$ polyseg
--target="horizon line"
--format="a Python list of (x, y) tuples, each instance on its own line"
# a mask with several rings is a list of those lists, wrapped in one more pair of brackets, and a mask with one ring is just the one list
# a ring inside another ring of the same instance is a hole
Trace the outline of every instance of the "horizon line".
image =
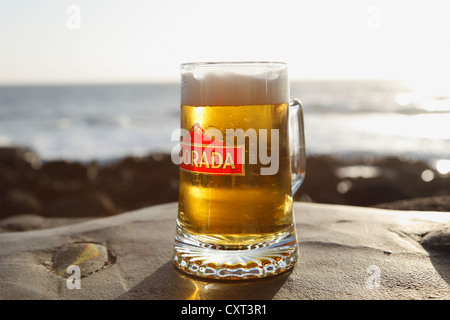
[[(100, 85), (98, 86), (107, 85), (138, 85), (161, 84), (180, 84), (180, 79), (150, 79), (148, 80), (118, 80), (86, 81), (64, 81), (34, 82), (30, 81), (18, 82), (15, 81), (11, 82), (0, 82), (0, 87), (15, 87), (48, 86), (93, 86)], [(379, 78), (375, 77), (369, 78), (346, 78), (330, 77), (324, 78), (306, 77), (304, 78), (294, 78), (290, 79), (290, 82), (300, 82), (341, 81), (345, 82), (346, 81), (402, 81), (405, 79), (395, 78)]]

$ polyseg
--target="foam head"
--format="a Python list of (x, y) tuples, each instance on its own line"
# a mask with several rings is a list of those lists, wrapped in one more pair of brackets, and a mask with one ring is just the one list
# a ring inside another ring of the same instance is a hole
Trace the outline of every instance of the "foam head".
[(183, 64), (181, 68), (182, 80), (181, 103), (185, 105), (199, 106), (255, 105), (288, 103), (289, 99), (289, 84), (286, 64), (275, 62), (243, 62), (231, 63), (193, 63)]

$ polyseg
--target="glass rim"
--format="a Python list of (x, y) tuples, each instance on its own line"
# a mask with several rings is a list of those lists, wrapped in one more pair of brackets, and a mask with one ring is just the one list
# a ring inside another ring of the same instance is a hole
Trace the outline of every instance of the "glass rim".
[(287, 68), (287, 62), (273, 61), (212, 61), (208, 62), (189, 62), (181, 64), (181, 70), (190, 69), (204, 67), (208, 68), (212, 68), (217, 67), (217, 68), (224, 67), (251, 67), (255, 66), (268, 67), (276, 67), (281, 68), (279, 67)]

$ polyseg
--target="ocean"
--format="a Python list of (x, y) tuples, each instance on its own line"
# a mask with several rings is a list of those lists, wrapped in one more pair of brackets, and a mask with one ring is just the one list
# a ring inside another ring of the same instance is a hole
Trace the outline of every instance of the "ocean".
[[(148, 84), (32, 86), (0, 87), (0, 146), (24, 146), (33, 148), (43, 160), (63, 159), (77, 161), (106, 161), (129, 156), (143, 156), (153, 152), (170, 152), (177, 142), (171, 140), (171, 133), (179, 127), (179, 108), (180, 85), (176, 83), (155, 83)], [(398, 81), (366, 80), (329, 80), (325, 81), (299, 81), (291, 83), (291, 94), (303, 102), (307, 153), (311, 155), (324, 154), (346, 156), (359, 155), (392, 156), (431, 161), (450, 158), (450, 92), (428, 95), (407, 86)]]

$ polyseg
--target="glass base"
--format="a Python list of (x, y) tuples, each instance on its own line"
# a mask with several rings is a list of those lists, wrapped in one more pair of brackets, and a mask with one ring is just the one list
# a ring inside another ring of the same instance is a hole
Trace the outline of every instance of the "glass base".
[(298, 244), (294, 226), (289, 231), (270, 241), (256, 245), (248, 246), (248, 249), (238, 249), (240, 250), (227, 249), (222, 246), (218, 247), (201, 241), (195, 236), (188, 234), (178, 225), (174, 244), (173, 261), (176, 266), (181, 270), (189, 274), (201, 277), (213, 279), (237, 280), (262, 278), (282, 273), (293, 267), (298, 257)]

